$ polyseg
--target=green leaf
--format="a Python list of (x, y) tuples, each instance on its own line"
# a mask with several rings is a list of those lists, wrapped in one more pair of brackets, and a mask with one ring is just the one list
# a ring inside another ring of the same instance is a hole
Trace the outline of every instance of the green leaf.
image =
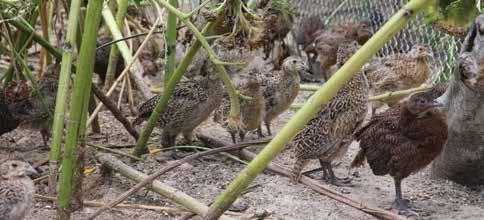
[(432, 0), (433, 2), (430, 7), (427, 8), (426, 13), (426, 20), (431, 23), (437, 22), (438, 21), (451, 26), (465, 28), (469, 27), (473, 22), (475, 18), (479, 15), (480, 11), (478, 7), (479, 0)]

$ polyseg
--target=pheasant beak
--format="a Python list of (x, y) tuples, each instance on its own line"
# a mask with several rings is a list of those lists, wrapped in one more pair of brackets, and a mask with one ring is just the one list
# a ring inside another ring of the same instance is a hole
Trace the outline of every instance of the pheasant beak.
[(443, 107), (443, 104), (437, 101), (438, 100), (433, 100), (429, 105), (429, 107)]
[(28, 176), (37, 175), (38, 173), (32, 166), (28, 166), (26, 169), (26, 173)]

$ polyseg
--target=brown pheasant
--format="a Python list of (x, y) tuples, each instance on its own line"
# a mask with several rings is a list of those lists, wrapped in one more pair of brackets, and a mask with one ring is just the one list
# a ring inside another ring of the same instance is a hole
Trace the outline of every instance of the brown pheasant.
[[(333, 99), (312, 119), (306, 124), (302, 131), (298, 133), (292, 142), (295, 153), (296, 161), (292, 171), (293, 175), (292, 177), (295, 182), (298, 182), (301, 175), (301, 171), (310, 159), (318, 159), (323, 169), (325, 179), (335, 186), (339, 184), (332, 168), (331, 162), (337, 158), (344, 155), (350, 142), (353, 140), (353, 134), (363, 121), (367, 112), (367, 103), (369, 86), (363, 72), (360, 71), (341, 88)], [(348, 43), (344, 43), (339, 46), (338, 53), (338, 65), (342, 65), (356, 52), (359, 47), (356, 41)]]
[[(175, 145), (175, 140), (179, 133), (182, 133), (187, 141), (191, 142), (192, 132), (197, 126), (208, 118), (212, 111), (216, 109), (221, 103), (223, 95), (223, 89), (222, 84), (215, 72), (209, 72), (203, 71), (206, 75), (198, 76), (188, 80), (179, 82), (176, 86), (170, 99), (165, 109), (160, 116), (158, 120), (158, 126), (163, 130), (161, 136), (161, 145), (164, 147), (170, 147)], [(160, 98), (158, 94), (139, 106), (139, 113), (133, 124), (137, 125), (148, 119)], [(172, 155), (175, 159), (177, 156), (175, 152), (172, 152)]]
[(246, 134), (246, 133), (257, 129), (262, 122), (264, 107), (264, 99), (260, 84), (255, 75), (251, 74), (253, 71), (248, 74), (241, 75), (233, 80), (235, 88), (243, 95), (251, 98), (249, 99), (240, 99), (240, 118), (242, 123), (242, 127), (235, 127), (229, 126), (228, 119), (230, 111), (230, 101), (227, 93), (225, 94), (221, 105), (214, 113), (213, 120), (223, 126), (231, 135), (233, 143), (236, 143), (236, 134), (238, 134), (242, 142)]
[(29, 176), (38, 173), (29, 164), (18, 160), (8, 160), (0, 165), (0, 220), (22, 220), (28, 215), (31, 210), (33, 203), (33, 198), (35, 190), (34, 184)]
[(314, 40), (313, 46), (308, 47), (307, 46), (305, 50), (309, 57), (311, 53), (314, 54), (311, 62), (315, 62), (316, 58), (319, 63), (319, 71), (323, 72), (326, 79), (330, 77), (329, 72), (330, 68), (336, 63), (337, 59), (336, 55), (340, 44), (353, 41), (356, 41), (360, 44), (364, 44), (372, 35), (369, 21), (364, 20), (357, 24), (353, 23), (349, 23), (343, 24), (318, 31)]
[(411, 174), (417, 172), (425, 167), (435, 158), (440, 154), (447, 138), (447, 125), (442, 115), (434, 107), (441, 106), (441, 104), (435, 101), (435, 95), (431, 92), (420, 92), (412, 95), (408, 100), (393, 107), (385, 112), (373, 116), (369, 123), (356, 133), (356, 137), (360, 142), (360, 150), (350, 166), (354, 167), (361, 166), (366, 158), (372, 170), (375, 175), (384, 175), (388, 174), (393, 177), (395, 185), (396, 198), (392, 206), (393, 211), (406, 215), (416, 214), (413, 210), (408, 207), (407, 201), (403, 200), (401, 190), (401, 184), (402, 180)]
[[(299, 91), (300, 77), (300, 73), (309, 71), (306, 65), (299, 57), (291, 56), (284, 60), (281, 70), (274, 70), (266, 72), (262, 72), (257, 75), (262, 87), (262, 92), (265, 100), (264, 115), (263, 120), (266, 126), (268, 134), (272, 136), (270, 125), (272, 120), (288, 109), (296, 97)], [(262, 133), (261, 128), (259, 128), (259, 133)]]
[(431, 74), (429, 60), (433, 55), (431, 47), (426, 45), (416, 45), (407, 54), (394, 54), (374, 61), (368, 64), (364, 69), (365, 72), (369, 79), (375, 93), (376, 94), (380, 94), (385, 92), (401, 90), (417, 87), (426, 82)]
[[(11, 113), (19, 122), (21, 127), (40, 131), (43, 139), (44, 146), (48, 146), (48, 141), (50, 137), (50, 130), (52, 123), (52, 117), (55, 107), (56, 94), (58, 81), (57, 78), (60, 66), (57, 64), (53, 64), (48, 66), (46, 73), (42, 79), (38, 81), (38, 87), (42, 100), (29, 88), (21, 88), (27, 86), (23, 83), (14, 82), (6, 88), (7, 94), (8, 108)], [(20, 96), (19, 92), (24, 94)]]

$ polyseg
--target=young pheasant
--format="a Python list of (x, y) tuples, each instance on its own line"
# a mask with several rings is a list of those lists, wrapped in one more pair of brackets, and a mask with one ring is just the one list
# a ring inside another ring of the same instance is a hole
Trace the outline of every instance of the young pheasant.
[[(209, 72), (208, 75), (195, 77), (185, 81), (181, 81), (177, 84), (169, 101), (165, 109), (160, 116), (158, 120), (158, 126), (163, 130), (161, 136), (161, 145), (164, 147), (170, 147), (175, 145), (175, 140), (179, 133), (183, 134), (187, 141), (191, 141), (192, 132), (197, 126), (208, 118), (212, 111), (220, 105), (223, 95), (223, 88), (221, 82), (215, 72)], [(133, 124), (138, 125), (143, 121), (148, 119), (160, 98), (160, 95), (156, 95), (141, 105), (138, 109), (139, 113)], [(175, 151), (171, 156), (176, 157)]]
[(28, 176), (38, 173), (29, 164), (18, 160), (8, 160), (0, 165), (0, 220), (22, 220), (29, 213), (33, 203), (33, 197), (35, 190), (33, 181)]
[[(340, 156), (344, 155), (350, 142), (353, 140), (353, 134), (363, 121), (367, 112), (367, 103), (369, 87), (365, 76), (361, 70), (353, 78), (348, 81), (319, 113), (312, 119), (308, 123), (296, 136), (292, 142), (294, 148), (296, 161), (293, 170), (293, 181), (298, 182), (301, 175), (301, 171), (310, 159), (318, 159), (324, 171), (324, 178), (334, 185), (339, 185), (336, 177), (333, 172), (331, 162)], [(341, 66), (354, 54), (359, 47), (356, 41), (340, 44), (338, 51), (338, 64)]]
[(401, 187), (402, 180), (411, 174), (420, 170), (426, 166), (439, 155), (446, 141), (448, 132), (445, 120), (441, 114), (434, 107), (441, 106), (441, 104), (435, 101), (436, 95), (432, 91), (426, 92), (415, 93), (406, 101), (393, 107), (385, 112), (373, 116), (369, 123), (356, 133), (356, 137), (360, 142), (360, 150), (350, 166), (354, 167), (361, 166), (366, 158), (374, 174), (379, 176), (388, 174), (394, 178), (396, 197), (391, 209), (399, 214), (409, 215), (414, 213), (408, 206), (407, 202), (402, 198)]
[(426, 45), (416, 45), (407, 54), (396, 54), (376, 60), (372, 62), (364, 68), (364, 70), (370, 81), (374, 90), (375, 94), (381, 94), (385, 92), (401, 90), (417, 87), (426, 82), (430, 75), (430, 71), (429, 58), (433, 56), (431, 47)]
[(321, 30), (315, 33), (316, 36), (312, 47), (307, 47), (306, 50), (307, 55), (312, 53), (318, 55), (313, 57), (311, 62), (315, 62), (318, 61), (320, 66), (319, 71), (323, 72), (326, 77), (326, 79), (330, 77), (329, 72), (332, 65), (336, 64), (337, 60), (337, 56), (336, 55), (340, 44), (355, 41), (362, 45), (373, 35), (370, 29), (370, 25), (369, 21), (364, 20), (357, 24), (353, 23), (347, 23)]
[[(59, 71), (60, 65), (54, 64), (47, 67), (47, 71), (43, 78), (38, 81), (38, 88), (43, 100), (42, 102), (33, 92), (22, 98), (19, 98), (14, 101), (9, 101), (8, 108), (12, 115), (20, 122), (20, 126), (29, 129), (40, 131), (43, 139), (44, 146), (48, 146), (47, 143), (50, 137), (50, 130), (52, 122), (50, 114), (54, 114), (57, 86), (58, 82), (57, 79), (57, 74)], [(18, 93), (18, 85), (12, 83), (7, 89), (7, 94), (11, 94)], [(50, 113), (45, 110), (47, 109)]]
[(242, 127), (233, 128), (228, 122), (228, 118), (230, 111), (230, 102), (227, 92), (224, 96), (222, 103), (214, 113), (213, 120), (220, 124), (230, 133), (233, 143), (236, 143), (236, 134), (238, 134), (242, 142), (246, 134), (246, 133), (257, 129), (262, 122), (264, 106), (264, 98), (262, 94), (261, 86), (255, 75), (251, 75), (255, 72), (251, 71), (248, 73), (235, 78), (233, 81), (236, 88), (242, 95), (250, 97), (252, 99), (240, 99), (240, 118), (242, 123)]
[[(264, 113), (263, 120), (267, 129), (268, 134), (272, 136), (270, 125), (272, 120), (288, 109), (296, 97), (299, 91), (300, 77), (299, 75), (304, 72), (308, 72), (308, 69), (305, 63), (299, 58), (294, 56), (290, 56), (284, 60), (281, 70), (275, 70), (258, 74), (258, 79), (262, 87), (262, 91), (265, 101)], [(259, 132), (261, 135), (261, 128), (259, 128)]]

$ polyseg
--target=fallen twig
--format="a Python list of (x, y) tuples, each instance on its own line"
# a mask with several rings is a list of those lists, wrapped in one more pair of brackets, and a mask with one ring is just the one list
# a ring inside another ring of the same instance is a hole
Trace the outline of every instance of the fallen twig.
[(125, 153), (120, 151), (111, 149), (107, 147), (100, 146), (89, 143), (86, 143), (87, 146), (89, 146), (105, 151), (116, 154), (123, 156), (128, 157), (135, 160), (139, 161), (143, 161), (144, 160), (140, 158), (132, 155), (132, 154)]
[[(317, 192), (330, 198), (366, 213), (378, 218), (389, 219), (395, 220), (398, 219), (407, 219), (402, 216), (393, 213), (379, 208), (370, 207), (362, 202), (356, 201), (334, 190), (328, 188), (317, 181), (311, 178), (305, 176), (301, 176), (300, 182), (305, 185)], [(281, 176), (290, 177), (291, 173), (288, 169), (274, 163), (270, 163), (266, 169)], [(218, 140), (207, 135), (202, 134), (198, 133), (197, 136), (201, 141), (210, 143), (213, 147), (224, 146), (228, 144), (223, 141)], [(242, 158), (248, 160), (252, 160), (257, 155), (247, 150), (241, 150), (241, 154)]]
[[(142, 209), (156, 211), (164, 212), (179, 213), (184, 213), (189, 212), (188, 210), (181, 208), (175, 208), (169, 207), (157, 206), (138, 204), (128, 204), (122, 203), (124, 204), (119, 204), (115, 207), (117, 208), (138, 209)], [(93, 201), (85, 201), (83, 202), (85, 206), (96, 207), (102, 207), (106, 205), (105, 203)], [(57, 201), (57, 198), (53, 197), (36, 194), (35, 195), (36, 198), (51, 201)]]
[[(136, 180), (140, 182), (117, 198), (87, 218), (87, 219), (92, 220), (104, 211), (120, 203), (142, 188), (146, 186), (152, 189), (175, 202), (185, 206), (193, 212), (203, 216), (208, 209), (209, 208), (193, 198), (173, 188), (163, 184), (158, 181), (155, 181), (156, 178), (180, 165), (199, 157), (213, 154), (221, 152), (237, 150), (255, 143), (259, 143), (256, 140), (251, 142), (246, 142), (202, 152), (191, 155), (173, 163), (157, 172), (149, 176), (148, 176), (133, 169), (112, 156), (107, 154), (98, 154), (97, 157), (102, 163), (128, 177)], [(222, 219), (231, 219), (227, 217), (222, 216)]]
[(104, 105), (113, 115), (125, 128), (130, 134), (133, 138), (137, 140), (139, 136), (138, 132), (136, 131), (132, 125), (128, 120), (110, 99), (99, 89), (94, 85), (92, 85), (92, 90), (93, 92)]

